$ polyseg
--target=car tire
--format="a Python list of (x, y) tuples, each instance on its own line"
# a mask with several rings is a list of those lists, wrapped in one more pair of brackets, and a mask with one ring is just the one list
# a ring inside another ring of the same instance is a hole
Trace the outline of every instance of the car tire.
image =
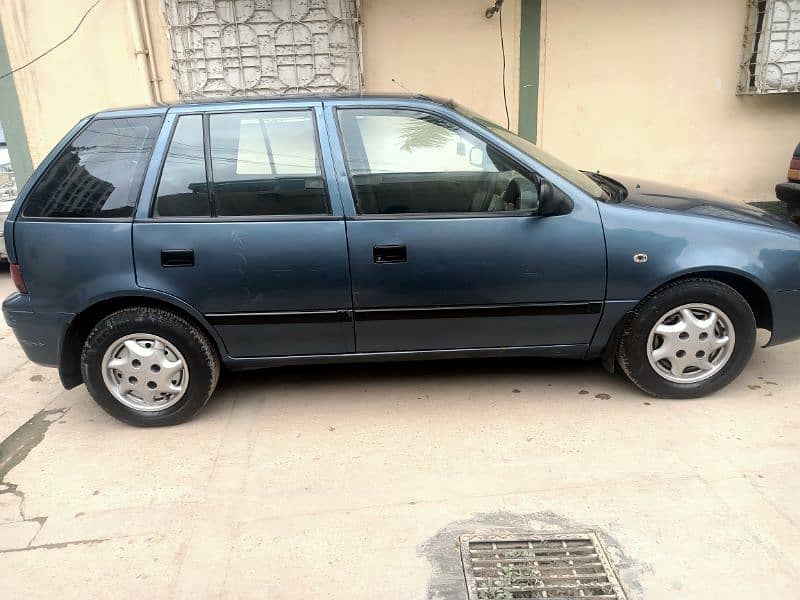
[(650, 294), (629, 314), (624, 323), (617, 352), (617, 360), (623, 371), (632, 382), (648, 394), (659, 398), (686, 399), (700, 397), (714, 392), (726, 386), (740, 374), (751, 357), (756, 339), (756, 322), (749, 304), (735, 289), (719, 281), (702, 278), (694, 278), (670, 283)]
[(220, 372), (220, 360), (214, 345), (199, 328), (177, 313), (159, 308), (145, 307), (131, 307), (114, 312), (103, 319), (92, 329), (84, 344), (81, 356), (81, 368), (84, 381), (91, 396), (108, 414), (128, 424), (145, 427), (174, 425), (189, 420), (207, 403), (217, 384)]

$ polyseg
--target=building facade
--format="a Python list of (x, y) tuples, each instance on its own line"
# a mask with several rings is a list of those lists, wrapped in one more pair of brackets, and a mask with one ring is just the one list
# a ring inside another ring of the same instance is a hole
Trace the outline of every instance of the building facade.
[[(349, 91), (421, 93), (449, 97), (536, 141), (541, 147), (580, 168), (643, 176), (746, 201), (773, 199), (775, 183), (784, 179), (791, 152), (800, 140), (800, 99), (797, 76), (800, 66), (800, 0), (677, 0), (667, 3), (648, 0), (505, 0), (500, 11), (487, 18), (490, 0), (76, 0), (55, 3), (50, 0), (6, 0), (0, 4), (0, 71), (18, 70), (0, 80), (0, 117), (18, 180), (24, 179), (80, 117), (100, 109), (215, 96)], [(41, 58), (36, 57), (63, 40), (67, 40)]]

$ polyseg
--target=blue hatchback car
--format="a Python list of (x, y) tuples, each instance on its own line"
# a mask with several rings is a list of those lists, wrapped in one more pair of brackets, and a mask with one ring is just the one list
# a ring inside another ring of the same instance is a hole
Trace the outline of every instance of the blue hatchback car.
[(655, 397), (691, 398), (718, 390), (738, 376), (752, 354), (758, 326), (771, 331), (770, 346), (800, 337), (800, 229), (750, 206), (722, 202), (679, 189), (572, 169), (529, 142), (451, 102), (422, 97), (334, 96), (229, 101), (103, 112), (81, 120), (39, 166), (20, 194), (4, 226), (11, 271), (18, 291), (3, 302), (4, 315), (31, 361), (57, 368), (67, 389), (82, 383), (109, 414), (134, 425), (165, 425), (184, 421), (201, 409), (214, 391), (221, 368), (245, 369), (302, 363), (489, 356), (601, 358), (610, 371), (618, 364), (634, 384)]

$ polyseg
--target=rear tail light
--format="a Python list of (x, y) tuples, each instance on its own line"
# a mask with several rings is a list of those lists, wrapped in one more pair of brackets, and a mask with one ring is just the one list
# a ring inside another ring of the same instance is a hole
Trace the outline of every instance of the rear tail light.
[(791, 160), (788, 175), (788, 179), (794, 181), (800, 181), (800, 157), (796, 157)]
[(16, 287), (19, 292), (23, 294), (28, 294), (19, 264), (14, 263), (10, 263), (10, 273), (12, 280)]

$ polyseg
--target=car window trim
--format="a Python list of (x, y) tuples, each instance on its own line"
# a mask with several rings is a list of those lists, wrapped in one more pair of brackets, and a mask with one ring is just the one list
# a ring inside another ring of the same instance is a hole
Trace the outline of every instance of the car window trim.
[[(534, 175), (553, 185), (549, 180), (521, 164), (504, 150), (485, 138), (478, 128), (465, 127), (444, 114), (427, 108), (391, 105), (380, 105), (368, 104), (363, 106), (357, 105), (333, 105), (334, 119), (341, 149), (341, 154), (346, 172), (352, 200), (356, 214), (352, 216), (346, 216), (347, 220), (359, 221), (364, 220), (441, 219), (486, 218), (512, 217), (519, 218), (538, 216), (538, 211), (529, 210), (503, 211), (477, 211), (426, 213), (360, 213), (345, 145), (344, 137), (339, 116), (339, 111), (378, 110), (386, 110), (422, 113), (434, 116), (444, 120), (459, 128), (469, 132), (508, 161), (520, 174), (532, 181)], [(363, 139), (359, 143), (363, 150)]]
[(31, 222), (53, 222), (76, 223), (131, 223), (133, 219), (132, 217), (114, 217), (110, 218), (94, 217), (41, 217), (21, 216), (15, 221), (22, 222), (28, 221)]
[(267, 218), (258, 215), (252, 216), (223, 216), (213, 217), (209, 216), (205, 217), (195, 216), (179, 217), (149, 217), (136, 219), (136, 223), (206, 223), (229, 222), (280, 222), (303, 221), (339, 221), (343, 220), (343, 215), (321, 214), (310, 214), (306, 215), (272, 215)]
[(210, 113), (202, 113), (201, 122), (203, 151), (209, 210), (209, 216), (212, 218), (217, 218), (216, 194), (214, 183), (210, 144)]
[(537, 211), (525, 209), (516, 211), (491, 211), (452, 212), (430, 213), (397, 213), (375, 214), (360, 214), (348, 217), (348, 220), (355, 221), (380, 220), (393, 220), (450, 219), (504, 218), (511, 218), (538, 217)]
[[(97, 222), (130, 223), (134, 221), (147, 173), (147, 167), (151, 162), (159, 134), (164, 125), (166, 117), (165, 113), (156, 112), (132, 116), (115, 116), (109, 115), (89, 118), (84, 125), (77, 130), (68, 140), (63, 140), (54, 150), (55, 152), (45, 170), (32, 181), (30, 189), (27, 191), (23, 202), (20, 206), (15, 221), (85, 223)], [(115, 120), (130, 118), (149, 118), (151, 117), (160, 117), (160, 122), (158, 130), (153, 138), (153, 144), (147, 156), (145, 165), (134, 200), (131, 215), (127, 217), (113, 217), (109, 218), (97, 217), (63, 217), (25, 216), (25, 209), (35, 188), (49, 173), (54, 167), (64, 150), (68, 147), (85, 131), (94, 123), (98, 121)]]

